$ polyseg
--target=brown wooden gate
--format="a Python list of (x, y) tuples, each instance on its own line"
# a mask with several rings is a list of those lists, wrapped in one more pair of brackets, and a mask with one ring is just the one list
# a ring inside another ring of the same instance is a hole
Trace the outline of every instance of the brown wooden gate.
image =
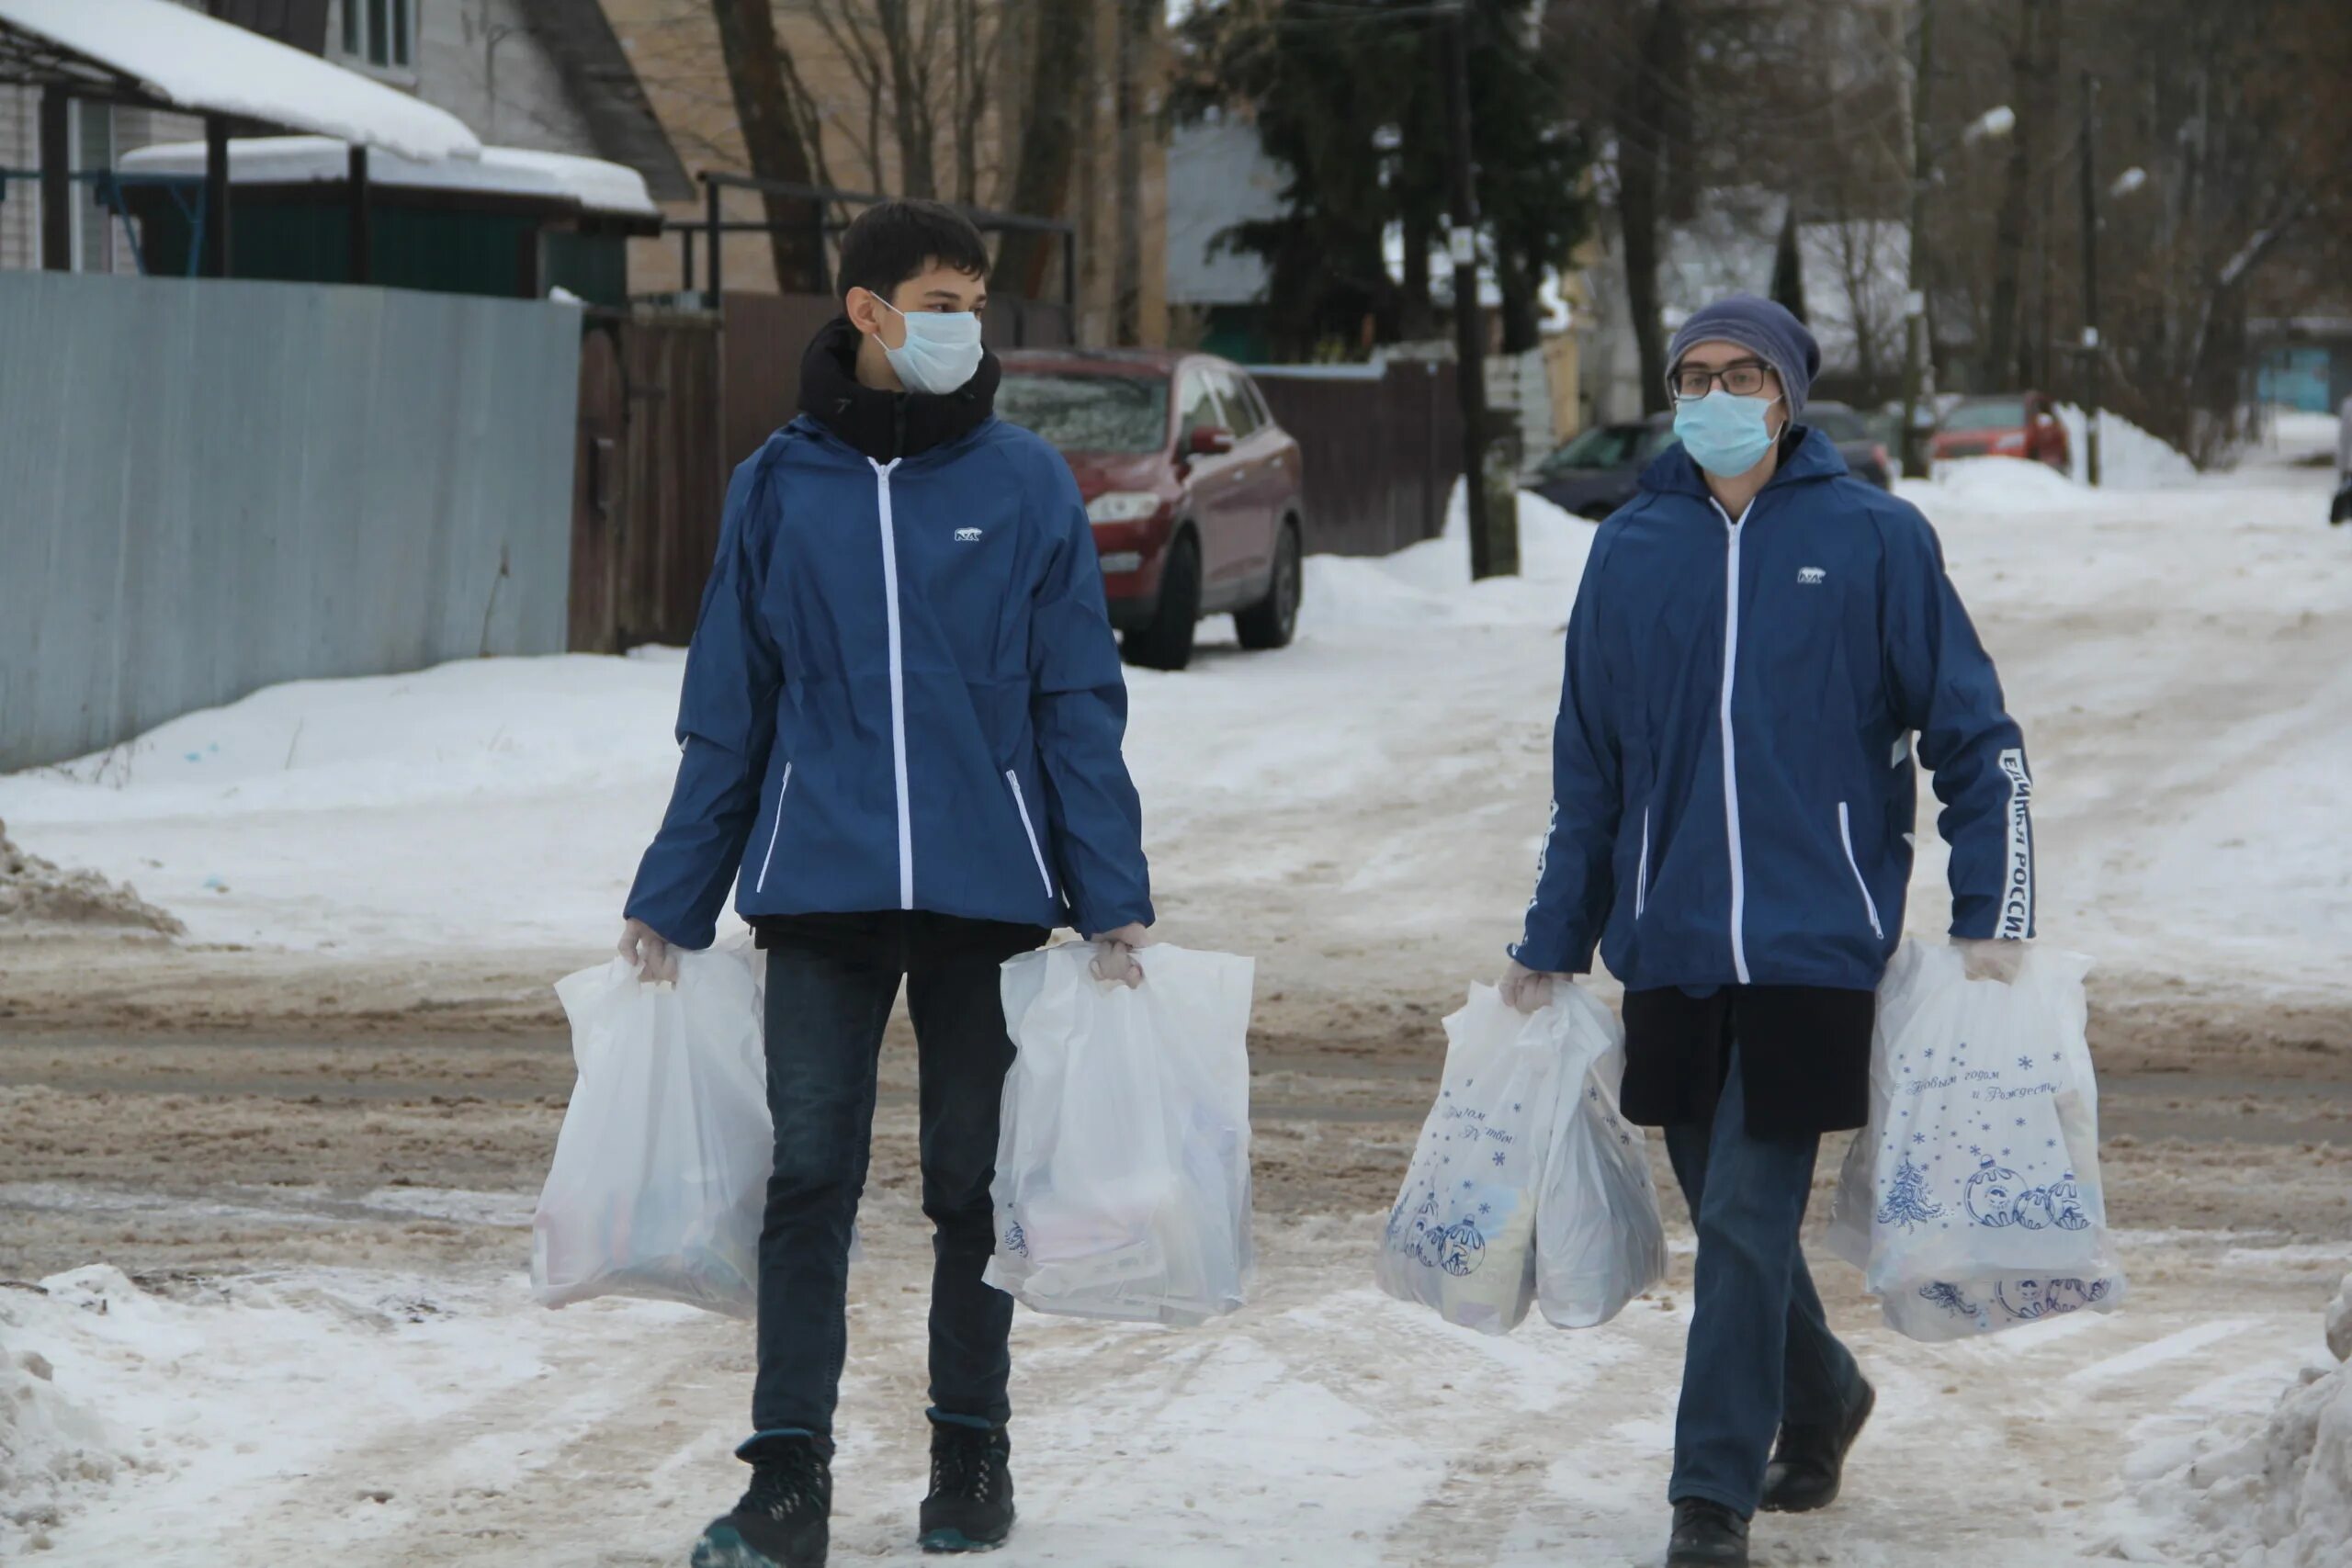
[(587, 312), (581, 363), (570, 614), (570, 647), (575, 651), (613, 653), (647, 641), (683, 645), (691, 636), (718, 539), (727, 467), (721, 456), (719, 336), (715, 316), (643, 310)]
[(1442, 533), (1451, 492), (1460, 470), (1460, 420), (1452, 363), (1393, 359), (1383, 366), (1257, 366), (1250, 368), (1277, 421), (1300, 442), (1304, 458), (1309, 552), (1384, 556)]

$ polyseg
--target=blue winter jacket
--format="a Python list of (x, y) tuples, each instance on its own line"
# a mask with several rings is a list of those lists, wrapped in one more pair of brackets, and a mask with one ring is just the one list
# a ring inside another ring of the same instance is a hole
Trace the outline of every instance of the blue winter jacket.
[(1935, 533), (1914, 506), (1854, 479), (1828, 437), (1806, 430), (1742, 519), (1726, 516), (1679, 446), (1648, 467), (1638, 496), (1600, 526), (1574, 605), (1555, 747), (1555, 798), (1534, 897), (1512, 957), (1538, 972), (1586, 972), (1595, 949), (1629, 989), (1747, 984), (1874, 988), (1903, 930), (1916, 807), (1911, 737), (1944, 805), (1954, 937), (2027, 937), (2033, 928), (2030, 781), (2018, 726), (2006, 714), (1996, 675), (1947, 575)]
[(1090, 524), (1068, 464), (1035, 434), (989, 417), (965, 434), (893, 464), (876, 462), (805, 415), (776, 434), (732, 476), (716, 561), (687, 659), (677, 733), (684, 750), (668, 815), (642, 863), (625, 912), (687, 949), (707, 946), (730, 881), (743, 917), (906, 909), (1100, 932), (1152, 919), (1137, 796), (1121, 755), (1127, 701)]

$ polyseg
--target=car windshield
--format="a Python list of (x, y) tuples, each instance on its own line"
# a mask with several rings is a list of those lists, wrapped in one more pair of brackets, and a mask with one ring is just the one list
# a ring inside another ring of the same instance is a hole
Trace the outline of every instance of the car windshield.
[(1576, 469), (1605, 469), (1624, 467), (1636, 460), (1645, 430), (1639, 425), (1604, 425), (1589, 429), (1555, 452), (1542, 466), (1547, 471)]
[(1955, 407), (1944, 421), (1944, 429), (1951, 431), (1978, 431), (2020, 429), (2027, 424), (2025, 402), (2018, 398), (1965, 401)]
[(1004, 375), (994, 400), (997, 414), (1010, 423), (1030, 429), (1062, 452), (1138, 453), (1159, 450), (1166, 442), (1168, 393), (1165, 378), (1115, 374), (1010, 371)]
[(1804, 421), (1826, 434), (1832, 441), (1842, 444), (1862, 441), (1869, 438), (1861, 421), (1856, 414), (1838, 410), (1817, 409), (1808, 411)]

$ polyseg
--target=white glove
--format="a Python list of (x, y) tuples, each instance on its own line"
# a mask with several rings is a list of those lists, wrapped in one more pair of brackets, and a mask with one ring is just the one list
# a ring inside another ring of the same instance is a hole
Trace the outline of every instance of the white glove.
[(1089, 938), (1099, 949), (1091, 967), (1097, 980), (1136, 988), (1142, 985), (1146, 973), (1136, 953), (1152, 942), (1148, 929), (1140, 923), (1134, 923)]
[(675, 953), (666, 940), (641, 920), (631, 919), (626, 920), (616, 949), (620, 956), (639, 970), (640, 982), (674, 983), (678, 977), (678, 964)]
[(1972, 981), (1989, 980), (2007, 985), (2015, 980), (2028, 944), (2025, 941), (2015, 939), (1979, 940), (1952, 938), (1950, 944), (1962, 954), (1965, 977)]
[(1507, 962), (1506, 969), (1498, 983), (1498, 990), (1506, 1003), (1524, 1014), (1532, 1014), (1548, 1006), (1553, 998), (1555, 983), (1573, 985), (1573, 976), (1532, 971), (1514, 959)]

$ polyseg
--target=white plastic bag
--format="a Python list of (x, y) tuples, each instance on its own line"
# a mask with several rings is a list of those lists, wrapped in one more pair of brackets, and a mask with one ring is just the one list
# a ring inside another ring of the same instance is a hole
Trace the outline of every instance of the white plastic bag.
[(756, 1315), (759, 1234), (774, 1150), (766, 1100), (759, 958), (747, 946), (676, 953), (680, 976), (674, 986), (645, 984), (623, 959), (566, 976), (556, 987), (571, 1026), (578, 1077), (534, 1220), (532, 1273), (534, 1298), (551, 1308), (613, 1294), (677, 1301), (741, 1318)]
[(1623, 1118), (1617, 1100), (1624, 1068), (1623, 1029), (1608, 1009), (1579, 987), (1555, 984), (1554, 1002), (1537, 1016), (1555, 1021), (1563, 1073), (1555, 1132), (1536, 1203), (1536, 1296), (1543, 1317), (1555, 1327), (1578, 1328), (1604, 1324), (1665, 1278), (1668, 1254), (1643, 1132)]
[(1002, 966), (1005, 1021), (1018, 1053), (1004, 1087), (994, 1195), (999, 1244), (984, 1278), (1041, 1313), (1193, 1325), (1241, 1306), (1253, 1271), (1247, 1035), (1255, 964), (1247, 959), (1159, 944), (1139, 954), (1146, 980), (1133, 990), (1094, 977), (1092, 944), (1070, 943), (1015, 957)]
[(2012, 983), (1967, 980), (1961, 953), (1951, 948), (1906, 942), (1895, 954), (1881, 987), (1872, 1056), (1871, 1123), (1849, 1148), (1827, 1237), (1834, 1252), (1862, 1269), (1892, 1326), (1916, 1339), (1940, 1340), (1987, 1333), (2079, 1310), (2114, 1311), (2125, 1286), (2108, 1231), (2098, 1170), (2096, 1081), (2086, 1042), (2086, 957), (2037, 946), (2025, 953)]
[(1558, 1003), (1534, 1015), (1521, 1015), (1491, 986), (1475, 985), (1464, 1008), (1444, 1021), (1448, 1047), (1440, 1095), (1421, 1131), (1402, 1190), (1388, 1220), (1376, 1270), (1377, 1282), (1392, 1296), (1430, 1306), (1448, 1322), (1499, 1336), (1522, 1321), (1536, 1294), (1536, 1205), (1557, 1122), (1564, 1068)]

